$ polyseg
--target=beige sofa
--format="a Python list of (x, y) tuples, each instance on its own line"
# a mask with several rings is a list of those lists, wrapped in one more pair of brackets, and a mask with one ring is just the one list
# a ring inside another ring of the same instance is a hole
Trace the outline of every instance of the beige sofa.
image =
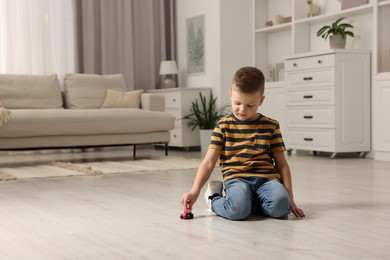
[(167, 154), (167, 145), (170, 140), (169, 130), (174, 129), (174, 118), (168, 113), (164, 111), (164, 96), (138, 91), (126, 91), (125, 83), (122, 75), (105, 75), (69, 74), (65, 76), (63, 91), (56, 75), (4, 75), (0, 76), (0, 107), (1, 111), (0, 128), (0, 150), (87, 147), (119, 145), (134, 145), (134, 158), (137, 144), (163, 143)]

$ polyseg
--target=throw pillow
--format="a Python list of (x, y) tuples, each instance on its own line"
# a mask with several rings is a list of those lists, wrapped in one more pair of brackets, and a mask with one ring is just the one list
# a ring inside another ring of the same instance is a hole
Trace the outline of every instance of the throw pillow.
[(128, 92), (119, 91), (108, 88), (106, 93), (106, 97), (103, 103), (102, 108), (140, 108), (141, 102), (141, 95), (143, 91), (143, 90), (128, 91)]

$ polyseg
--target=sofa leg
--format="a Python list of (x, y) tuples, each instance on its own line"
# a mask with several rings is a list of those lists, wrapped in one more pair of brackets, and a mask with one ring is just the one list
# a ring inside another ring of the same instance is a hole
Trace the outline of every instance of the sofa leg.
[(168, 156), (168, 143), (165, 143), (165, 156)]
[(133, 147), (133, 160), (136, 160), (136, 144), (134, 144)]

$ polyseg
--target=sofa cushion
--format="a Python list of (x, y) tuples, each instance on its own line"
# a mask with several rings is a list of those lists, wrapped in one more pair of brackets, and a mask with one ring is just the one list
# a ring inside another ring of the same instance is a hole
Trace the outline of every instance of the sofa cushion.
[(101, 108), (103, 103), (106, 96), (106, 92), (108, 88), (120, 91), (125, 91), (126, 88), (123, 75), (118, 74), (116, 75), (105, 75), (83, 74), (66, 74), (64, 81), (64, 85), (66, 104), (66, 108), (76, 109), (80, 109)]
[(174, 128), (174, 119), (172, 115), (166, 112), (161, 112), (132, 108), (122, 108), (102, 109), (50, 109), (38, 110), (28, 109), (12, 110), (13, 120), (0, 127), (0, 138), (13, 137), (59, 136), (106, 135), (157, 132), (170, 130)]
[(60, 85), (56, 74), (48, 75), (28, 75), (6, 74), (0, 74), (0, 100), (3, 106), (9, 109), (39, 109), (62, 108), (63, 106)]
[(140, 90), (128, 91), (126, 92), (114, 90), (109, 88), (106, 93), (106, 97), (103, 103), (102, 108), (140, 108), (141, 104), (141, 95), (143, 91), (144, 90)]

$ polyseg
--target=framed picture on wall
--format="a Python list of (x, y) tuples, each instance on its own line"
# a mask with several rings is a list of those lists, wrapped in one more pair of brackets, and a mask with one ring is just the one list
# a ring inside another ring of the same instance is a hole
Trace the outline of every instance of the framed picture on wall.
[(187, 47), (186, 45), (187, 65), (187, 74), (197, 74), (205, 72), (205, 49), (204, 45), (205, 33), (205, 15), (200, 15), (190, 18), (188, 18), (186, 22), (186, 33), (187, 41), (186, 39)]

